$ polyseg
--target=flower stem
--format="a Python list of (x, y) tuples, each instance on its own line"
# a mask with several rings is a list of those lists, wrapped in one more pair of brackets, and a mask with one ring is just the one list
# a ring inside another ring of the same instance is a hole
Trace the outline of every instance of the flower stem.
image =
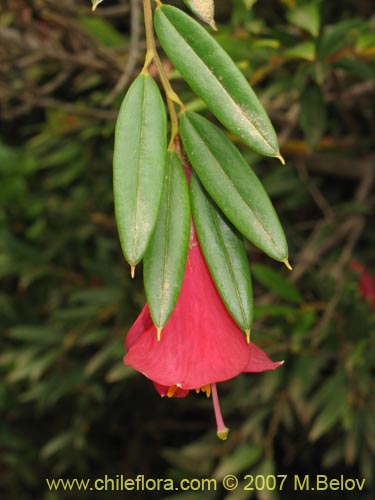
[(212, 396), (217, 427), (217, 437), (222, 440), (226, 440), (230, 429), (226, 427), (224, 423), (221, 411), (218, 395), (216, 383), (211, 384)]
[(167, 150), (174, 150), (174, 140), (178, 133), (178, 120), (175, 108), (174, 103), (178, 104), (181, 110), (185, 109), (184, 105), (173, 89), (169, 81), (168, 76), (162, 64), (156, 49), (155, 37), (154, 35), (151, 0), (143, 0), (147, 48), (146, 52), (145, 61), (142, 72), (148, 72), (148, 68), (151, 63), (154, 62), (158, 72), (162, 86), (166, 95), (167, 104), (171, 122), (171, 139)]

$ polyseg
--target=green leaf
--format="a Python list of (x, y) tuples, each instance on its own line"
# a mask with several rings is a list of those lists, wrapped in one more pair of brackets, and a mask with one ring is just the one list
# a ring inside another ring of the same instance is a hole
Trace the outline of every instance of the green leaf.
[(186, 263), (190, 230), (190, 204), (187, 183), (180, 161), (175, 153), (168, 153), (167, 166), (163, 196), (158, 222), (153, 236), (144, 258), (144, 282), (147, 301), (152, 319), (156, 327), (160, 329), (165, 326), (176, 304), (182, 284)]
[(336, 23), (324, 31), (319, 41), (318, 48), (318, 57), (323, 60), (337, 52), (344, 47), (349, 45), (357, 39), (359, 35), (359, 31), (363, 25), (363, 19), (346, 19)]
[(284, 55), (289, 58), (293, 58), (302, 59), (310, 61), (314, 61), (316, 56), (316, 45), (311, 42), (304, 42), (295, 45), (285, 51)]
[(253, 301), (251, 279), (248, 260), (242, 240), (234, 229), (214, 204), (195, 175), (192, 175), (190, 183), (192, 210), (195, 225), (200, 245), (211, 274), (226, 307), (233, 318), (244, 331), (250, 331), (253, 319)]
[(359, 35), (356, 41), (356, 50), (362, 52), (360, 51), (364, 51), (367, 49), (373, 49), (375, 46), (375, 34), (373, 31), (363, 32), (360, 36)]
[(106, 382), (110, 383), (114, 383), (124, 379), (135, 375), (136, 373), (134, 369), (130, 367), (123, 365), (125, 364), (121, 361), (110, 368), (105, 377)]
[(272, 304), (270, 305), (255, 305), (254, 312), (254, 317), (255, 319), (271, 317), (275, 317), (279, 316), (285, 318), (286, 321), (291, 322), (295, 322), (298, 315), (298, 312), (295, 307), (288, 306), (284, 305)]
[(320, 15), (319, 8), (315, 1), (313, 1), (295, 9), (288, 11), (287, 18), (290, 23), (310, 33), (313, 37), (317, 37), (319, 33), (320, 25)]
[(96, 351), (89, 361), (87, 363), (84, 368), (84, 374), (91, 376), (100, 368), (111, 359), (116, 359), (115, 354), (119, 345), (114, 342), (110, 342), (105, 346), (101, 348), (101, 350)]
[(326, 128), (326, 108), (323, 95), (319, 87), (315, 85), (309, 85), (303, 92), (300, 99), (300, 111), (299, 122), (305, 134), (308, 143), (313, 149), (317, 146)]
[(71, 447), (74, 436), (74, 432), (70, 429), (55, 436), (51, 439), (44, 445), (40, 451), (41, 458), (45, 460), (58, 453), (62, 450), (68, 447)]
[(205, 29), (189, 16), (178, 9), (171, 6), (164, 5), (156, 9), (155, 16), (155, 28), (162, 47), (172, 62), (195, 93), (204, 100), (210, 109), (226, 128), (235, 134), (248, 146), (261, 154), (269, 156), (280, 157), (277, 137), (266, 112), (243, 75), (229, 56), (213, 38), (207, 33)]
[(290, 302), (298, 304), (302, 302), (302, 298), (297, 289), (292, 283), (290, 283), (282, 273), (275, 270), (268, 266), (260, 264), (254, 264), (252, 267), (252, 272), (258, 281), (270, 290), (274, 292), (282, 298)]
[(284, 233), (272, 204), (260, 181), (237, 149), (221, 130), (204, 118), (192, 112), (182, 113), (180, 121), (181, 135), (185, 149), (193, 167), (204, 187), (228, 219), (245, 237), (271, 257), (279, 261), (285, 261), (288, 255), (288, 251)]
[(231, 454), (227, 454), (222, 460), (214, 473), (214, 478), (221, 482), (225, 476), (229, 474), (239, 474), (245, 470), (249, 470), (254, 464), (258, 462), (262, 455), (263, 451), (262, 447), (258, 444), (244, 444), (238, 446)]
[(342, 69), (346, 72), (348, 76), (352, 75), (363, 80), (372, 80), (374, 76), (374, 70), (373, 65), (364, 61), (364, 60), (347, 57), (337, 59), (332, 65), (334, 69), (338, 68)]
[(104, 45), (108, 47), (114, 48), (124, 46), (126, 38), (118, 32), (110, 23), (101, 18), (97, 17), (79, 17), (79, 22), (92, 36)]
[(29, 343), (33, 345), (41, 345), (56, 344), (60, 343), (63, 337), (61, 333), (57, 330), (47, 326), (25, 325), (18, 325), (8, 330), (7, 332), (9, 337), (18, 341)]
[(338, 386), (332, 394), (331, 392), (331, 397), (321, 409), (315, 421), (314, 422), (309, 434), (308, 439), (313, 442), (332, 429), (339, 426), (339, 420), (344, 416), (348, 409), (347, 394), (346, 387)]
[(130, 87), (121, 106), (116, 125), (113, 166), (114, 170), (114, 198), (116, 219), (121, 245), (126, 259), (133, 268), (142, 259), (152, 235), (157, 220), (163, 187), (165, 171), (167, 142), (166, 133), (166, 111), (157, 85), (149, 75), (140, 74)]

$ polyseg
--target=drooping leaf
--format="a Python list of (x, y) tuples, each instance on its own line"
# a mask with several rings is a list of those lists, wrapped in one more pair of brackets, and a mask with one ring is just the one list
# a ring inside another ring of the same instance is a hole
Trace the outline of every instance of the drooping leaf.
[(130, 87), (121, 106), (116, 125), (113, 167), (114, 167), (114, 198), (116, 219), (121, 245), (126, 259), (131, 266), (135, 266), (142, 258), (146, 250), (154, 229), (157, 219), (163, 187), (165, 171), (167, 141), (166, 136), (166, 111), (157, 85), (149, 75), (140, 74)]
[(242, 239), (216, 206), (202, 186), (196, 175), (192, 175), (190, 185), (193, 217), (200, 245), (211, 274), (218, 290), (229, 312), (241, 328), (245, 331), (250, 331), (253, 318), (253, 301), (251, 279), (248, 260)]
[(144, 258), (144, 281), (147, 300), (151, 316), (156, 327), (161, 328), (166, 324), (176, 304), (181, 287), (185, 270), (190, 230), (190, 204), (187, 183), (180, 161), (175, 153), (168, 153), (165, 183), (159, 217), (153, 236)]
[(287, 14), (287, 18), (290, 23), (310, 33), (313, 37), (317, 37), (319, 33), (320, 25), (320, 16), (319, 7), (315, 1), (311, 1), (295, 9), (291, 9)]
[(275, 260), (284, 261), (288, 255), (286, 239), (278, 218), (270, 200), (261, 183), (251, 168), (246, 162), (239, 151), (221, 130), (204, 118), (195, 113), (187, 112), (181, 115), (180, 124), (183, 143), (192, 165), (200, 180), (207, 191), (232, 224), (250, 241)]
[(175, 7), (164, 5), (156, 9), (155, 16), (155, 28), (162, 47), (174, 65), (196, 94), (204, 100), (210, 109), (226, 128), (236, 135), (251, 148), (263, 155), (280, 157), (277, 137), (265, 110), (243, 75), (229, 56), (221, 47), (206, 31), (202, 26), (189, 16)]

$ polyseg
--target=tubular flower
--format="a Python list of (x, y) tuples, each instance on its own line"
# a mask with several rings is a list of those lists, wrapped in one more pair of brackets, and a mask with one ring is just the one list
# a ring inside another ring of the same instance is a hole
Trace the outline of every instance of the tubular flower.
[(125, 364), (134, 368), (150, 379), (161, 396), (176, 397), (184, 397), (192, 390), (205, 392), (208, 398), (212, 394), (217, 426), (217, 434), (219, 438), (226, 439), (228, 432), (221, 415), (217, 392), (216, 383), (230, 379), (244, 372), (260, 372), (277, 369), (283, 362), (272, 362), (264, 352), (252, 342), (247, 343), (245, 336), (227, 311), (218, 293), (210, 274), (195, 235), (194, 227), (192, 226), (188, 255), (183, 284), (175, 309), (163, 330), (159, 342), (156, 328), (153, 324), (147, 303), (131, 328), (125, 340), (127, 352), (124, 359)]

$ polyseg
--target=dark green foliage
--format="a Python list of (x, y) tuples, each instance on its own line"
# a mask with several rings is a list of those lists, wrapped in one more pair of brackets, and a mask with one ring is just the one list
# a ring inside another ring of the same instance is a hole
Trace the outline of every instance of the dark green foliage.
[[(372, 143), (372, 84), (374, 48), (370, 2), (269, 1), (216, 0), (217, 39), (245, 74), (273, 121), (287, 165), (284, 169), (273, 159), (261, 159), (237, 143), (265, 186), (286, 231), (294, 275), (253, 248), (248, 248), (253, 276), (255, 315), (252, 337), (274, 360), (286, 359), (283, 367), (272, 373), (242, 376), (219, 385), (225, 419), (232, 432), (224, 445), (216, 439), (210, 399), (192, 393), (185, 399), (160, 399), (149, 381), (122, 365), (124, 335), (144, 304), (141, 268), (132, 282), (119, 244), (114, 217), (111, 170), (115, 121), (122, 95), (106, 106), (102, 103), (120, 77), (129, 52), (129, 18), (125, 2), (103, 1), (92, 16), (89, 1), (9, 0), (0, 5), (0, 445), (0, 497), (13, 500), (115, 499), (172, 498), (179, 500), (202, 499), (202, 492), (103, 492), (49, 492), (44, 478), (96, 478), (111, 475), (181, 478), (222, 478), (227, 474), (322, 474), (366, 479), (366, 492), (322, 492), (321, 498), (370, 499), (374, 487), (373, 360), (375, 321), (370, 302), (359, 288), (360, 273), (352, 261), (359, 261), (374, 275), (373, 249), (375, 245), (371, 204), (374, 183)], [(282, 492), (225, 492), (222, 488), (204, 494), (206, 500), (291, 499), (290, 485)], [(173, 85), (189, 109), (206, 112), (205, 105), (194, 97), (175, 71)], [(140, 69), (142, 57), (132, 56), (136, 64), (131, 81)], [(120, 16), (105, 10), (124, 6)], [(316, 492), (306, 493), (302, 498), (316, 498)]]

